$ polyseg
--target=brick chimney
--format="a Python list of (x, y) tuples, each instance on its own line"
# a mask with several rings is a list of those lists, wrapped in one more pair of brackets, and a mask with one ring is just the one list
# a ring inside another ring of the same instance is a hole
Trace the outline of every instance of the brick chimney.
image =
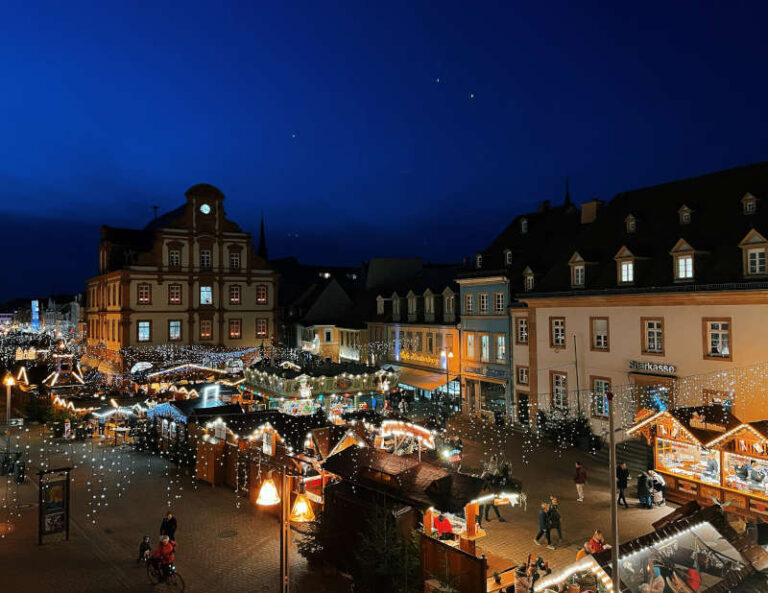
[(603, 201), (596, 198), (592, 200), (581, 204), (581, 224), (588, 224), (593, 222), (597, 219), (598, 210), (604, 203)]

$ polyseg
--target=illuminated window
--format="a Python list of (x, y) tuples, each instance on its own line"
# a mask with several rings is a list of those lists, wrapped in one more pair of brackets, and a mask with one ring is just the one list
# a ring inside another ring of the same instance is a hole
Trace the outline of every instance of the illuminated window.
[(241, 319), (229, 319), (229, 339), (241, 339)]
[(604, 317), (596, 317), (591, 319), (592, 327), (592, 350), (609, 350), (608, 318)]
[(229, 288), (229, 300), (230, 304), (237, 305), (241, 304), (241, 289), (240, 285), (231, 285)]
[(630, 234), (635, 233), (637, 229), (637, 222), (634, 216), (630, 215), (626, 217), (625, 222), (626, 228), (626, 232)]
[(620, 261), (620, 282), (626, 284), (634, 282), (634, 262), (630, 260)]
[(479, 309), (481, 314), (487, 314), (489, 309), (488, 308), (488, 293), (479, 293)]
[(169, 304), (182, 304), (182, 288), (180, 284), (169, 284)]
[(643, 319), (644, 343), (643, 351), (646, 353), (655, 354), (661, 354), (664, 352), (663, 331), (663, 319)]
[(517, 380), (518, 384), (523, 385), (529, 385), (529, 368), (526, 366), (518, 366), (517, 369)]
[(266, 285), (261, 284), (256, 286), (256, 302), (259, 304), (267, 304), (268, 300), (268, 293)]
[(481, 335), (481, 360), (484, 362), (488, 362), (490, 359), (490, 339), (488, 335)]
[(213, 305), (213, 295), (211, 286), (200, 286), (200, 305)]
[(268, 323), (267, 319), (260, 318), (256, 320), (256, 336), (260, 338), (265, 338), (268, 334)]
[(466, 334), (466, 354), (468, 359), (473, 359), (475, 355), (474, 352), (474, 334)]
[(676, 279), (682, 280), (687, 279), (692, 279), (694, 274), (693, 267), (693, 255), (681, 255), (676, 257)]
[(506, 357), (506, 336), (503, 334), (497, 334), (496, 339), (496, 360), (501, 362), (505, 361)]
[(200, 340), (210, 340), (212, 337), (212, 320), (204, 319), (200, 321)]
[(181, 340), (181, 320), (169, 320), (169, 341), (177, 341)]
[(141, 283), (137, 285), (137, 300), (139, 304), (151, 304), (151, 287), (149, 283)]
[(705, 325), (707, 350), (704, 354), (708, 357), (723, 358), (730, 358), (730, 345), (731, 341), (730, 330), (730, 320), (705, 320)]
[(532, 291), (534, 288), (534, 275), (531, 273), (529, 273), (525, 275), (525, 290), (528, 291)]
[(149, 342), (151, 339), (151, 321), (138, 321), (138, 342)]

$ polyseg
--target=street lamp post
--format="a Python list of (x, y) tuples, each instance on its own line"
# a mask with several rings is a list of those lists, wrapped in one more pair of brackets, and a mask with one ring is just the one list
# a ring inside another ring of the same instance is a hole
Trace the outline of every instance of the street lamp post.
[(614, 590), (620, 591), (620, 569), (618, 560), (619, 552), (619, 544), (617, 486), (617, 468), (615, 434), (614, 399), (614, 395), (611, 391), (605, 395), (608, 401), (609, 413), (609, 436), (610, 450), (609, 450), (611, 489), (611, 560), (612, 568), (611, 577), (613, 582)]
[(10, 432), (11, 406), (11, 393), (12, 387), (15, 383), (13, 376), (9, 373), (7, 373), (3, 381), (6, 387), (6, 429), (7, 433), (6, 448), (7, 452), (10, 453), (10, 439), (11, 441)]
[(289, 475), (284, 466), (281, 470), (281, 494), (279, 494), (273, 480), (269, 477), (262, 483), (256, 503), (260, 506), (273, 506), (280, 503), (280, 522), (281, 526), (280, 539), (280, 582), (279, 593), (289, 593), (289, 576), (290, 522), (305, 522), (312, 521), (315, 517), (310, 504), (305, 494), (301, 491), (297, 497), (292, 510), (290, 506), (290, 480), (293, 476)]

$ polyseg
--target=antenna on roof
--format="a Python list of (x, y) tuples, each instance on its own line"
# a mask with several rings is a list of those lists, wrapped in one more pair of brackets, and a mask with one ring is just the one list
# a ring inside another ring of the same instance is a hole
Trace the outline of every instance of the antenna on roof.
[(155, 205), (153, 206), (152, 206), (154, 213), (154, 220), (157, 220), (158, 216), (158, 208), (160, 208), (156, 205)]

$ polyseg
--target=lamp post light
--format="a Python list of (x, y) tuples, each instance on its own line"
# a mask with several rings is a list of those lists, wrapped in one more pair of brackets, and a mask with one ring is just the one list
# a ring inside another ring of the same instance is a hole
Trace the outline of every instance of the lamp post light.
[(611, 502), (611, 552), (612, 566), (611, 577), (613, 582), (614, 590), (620, 591), (620, 568), (618, 560), (619, 552), (619, 543), (617, 485), (617, 462), (616, 457), (614, 395), (612, 392), (608, 392), (605, 397), (608, 401), (609, 421), (609, 441), (610, 445), (609, 456), (612, 501)]
[(15, 385), (15, 381), (13, 376), (8, 372), (4, 378), (3, 382), (6, 387), (6, 424), (10, 425), (11, 411), (11, 388)]
[(284, 466), (281, 471), (281, 493), (280, 495), (274, 482), (270, 476), (264, 481), (260, 489), (256, 504), (260, 506), (273, 506), (277, 504), (281, 505), (280, 518), (281, 529), (280, 542), (280, 582), (279, 593), (289, 593), (289, 573), (290, 525), (291, 521), (298, 523), (313, 521), (315, 516), (308, 498), (303, 492), (299, 493), (295, 501), (292, 509), (290, 509), (290, 478)]

